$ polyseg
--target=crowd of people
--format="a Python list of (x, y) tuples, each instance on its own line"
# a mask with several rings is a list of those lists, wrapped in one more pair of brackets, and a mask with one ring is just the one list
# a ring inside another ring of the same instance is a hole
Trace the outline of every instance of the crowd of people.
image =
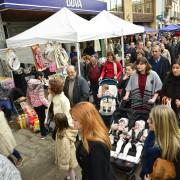
[[(84, 61), (80, 63), (81, 76), (78, 75), (77, 60), (77, 55), (74, 45), (71, 49), (72, 51), (70, 55), (71, 63), (67, 68), (67, 76), (64, 81), (61, 79), (50, 79), (48, 85), (48, 97), (46, 96), (44, 87), (43, 74), (38, 71), (34, 78), (29, 80), (27, 84), (27, 100), (34, 108), (39, 118), (40, 126), (41, 139), (47, 139), (47, 128), (51, 128), (55, 142), (55, 155), (56, 163), (60, 169), (67, 170), (67, 174), (66, 179), (75, 180), (76, 178), (75, 169), (79, 163), (82, 170), (82, 180), (116, 180), (110, 161), (110, 157), (111, 143), (108, 132), (108, 127), (105, 126), (103, 119), (98, 111), (99, 105), (98, 90), (100, 81), (106, 78), (113, 79), (118, 82), (117, 86), (119, 90), (118, 100), (123, 101), (129, 100), (129, 108), (150, 114), (147, 122), (149, 126), (149, 133), (144, 144), (144, 157), (142, 163), (141, 179), (147, 180), (153, 178), (154, 162), (160, 157), (174, 163), (176, 175), (175, 179), (180, 179), (180, 175), (178, 171), (180, 168), (180, 132), (178, 124), (180, 117), (180, 41), (178, 42), (177, 38), (168, 39), (162, 36), (159, 42), (152, 39), (147, 40), (146, 45), (140, 40), (136, 43), (131, 41), (128, 47), (126, 43), (125, 53), (126, 57), (124, 68), (122, 62), (116, 59), (116, 54), (120, 54), (118, 50), (120, 45), (118, 40), (114, 48), (111, 40), (109, 47), (111, 51), (107, 52), (107, 61), (103, 64), (99, 64), (98, 57), (89, 43), (84, 52), (83, 57)], [(8, 157), (12, 154), (17, 158), (16, 162), (9, 158), (16, 166), (21, 163), (23, 159), (20, 154), (15, 148), (16, 144), (7, 123), (3, 122), (0, 132), (0, 153)], [(0, 110), (1, 119), (6, 122), (3, 112)], [(88, 102), (91, 93), (93, 97), (93, 102)], [(6, 137), (3, 130), (8, 129), (8, 134)], [(126, 71), (123, 73), (123, 67)], [(158, 104), (166, 104), (164, 105), (156, 105)], [(18, 177), (18, 172), (15, 173)], [(0, 160), (0, 167), (2, 163)]]

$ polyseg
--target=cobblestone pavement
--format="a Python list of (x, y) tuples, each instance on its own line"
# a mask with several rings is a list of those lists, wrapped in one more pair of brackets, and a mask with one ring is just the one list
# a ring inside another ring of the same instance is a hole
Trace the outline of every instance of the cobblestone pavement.
[[(21, 174), (23, 180), (64, 180), (64, 178), (66, 174), (66, 172), (59, 170), (54, 163), (54, 142), (50, 136), (45, 140), (41, 140), (40, 138), (40, 134), (38, 133), (39, 134), (34, 133), (29, 130), (25, 129), (21, 129), (13, 132), (14, 135), (17, 142), (17, 148), (21, 153), (23, 157), (24, 161), (23, 162), (23, 166), (19, 167)], [(117, 177), (118, 180), (126, 180), (125, 176), (122, 172), (116, 171)], [(77, 180), (81, 180), (81, 175), (80, 168), (78, 167), (76, 168)], [(140, 178), (135, 178), (138, 179)]]

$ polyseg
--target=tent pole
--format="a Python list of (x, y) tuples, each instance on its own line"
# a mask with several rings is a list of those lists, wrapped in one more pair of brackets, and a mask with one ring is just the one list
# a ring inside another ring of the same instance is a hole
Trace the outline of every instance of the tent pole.
[(143, 41), (145, 47), (145, 45), (146, 33), (144, 31), (143, 36)]
[(107, 37), (105, 40), (104, 38), (105, 46), (105, 57), (106, 57), (108, 49), (108, 42)]
[(122, 57), (122, 61), (123, 71), (124, 73), (125, 65), (124, 52), (124, 39), (122, 34), (121, 39), (121, 45)]
[(78, 42), (76, 44), (77, 55), (78, 63), (78, 68), (79, 76), (81, 76), (80, 62), (81, 56), (80, 50), (80, 46)]

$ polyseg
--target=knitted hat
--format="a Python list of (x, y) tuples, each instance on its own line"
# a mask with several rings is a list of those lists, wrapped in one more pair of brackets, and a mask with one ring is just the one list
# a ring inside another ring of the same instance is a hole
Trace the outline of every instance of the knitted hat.
[(139, 125), (141, 130), (143, 130), (145, 127), (145, 121), (143, 120), (139, 120), (134, 123)]
[(119, 123), (123, 121), (125, 125), (125, 126), (129, 126), (128, 125), (129, 120), (126, 118), (122, 118), (118, 120)]

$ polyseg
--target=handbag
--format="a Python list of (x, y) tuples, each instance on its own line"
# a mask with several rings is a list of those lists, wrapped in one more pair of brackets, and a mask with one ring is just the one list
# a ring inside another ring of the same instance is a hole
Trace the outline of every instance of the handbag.
[(57, 129), (55, 124), (54, 117), (53, 106), (53, 102), (51, 102), (48, 113), (48, 124), (49, 132), (53, 133), (52, 134), (52, 139), (54, 139), (55, 141)]
[(53, 102), (51, 102), (48, 113), (48, 118), (47, 116), (48, 122), (48, 127), (50, 132), (54, 131), (55, 127), (55, 123), (53, 119), (54, 117), (53, 106)]
[(170, 108), (171, 106), (171, 99), (166, 96), (163, 96), (162, 100), (162, 104), (165, 105), (169, 106)]
[(160, 158), (157, 158), (153, 165), (153, 170), (151, 174), (151, 179), (154, 180), (175, 180), (176, 178), (176, 173), (174, 163), (170, 161)]

